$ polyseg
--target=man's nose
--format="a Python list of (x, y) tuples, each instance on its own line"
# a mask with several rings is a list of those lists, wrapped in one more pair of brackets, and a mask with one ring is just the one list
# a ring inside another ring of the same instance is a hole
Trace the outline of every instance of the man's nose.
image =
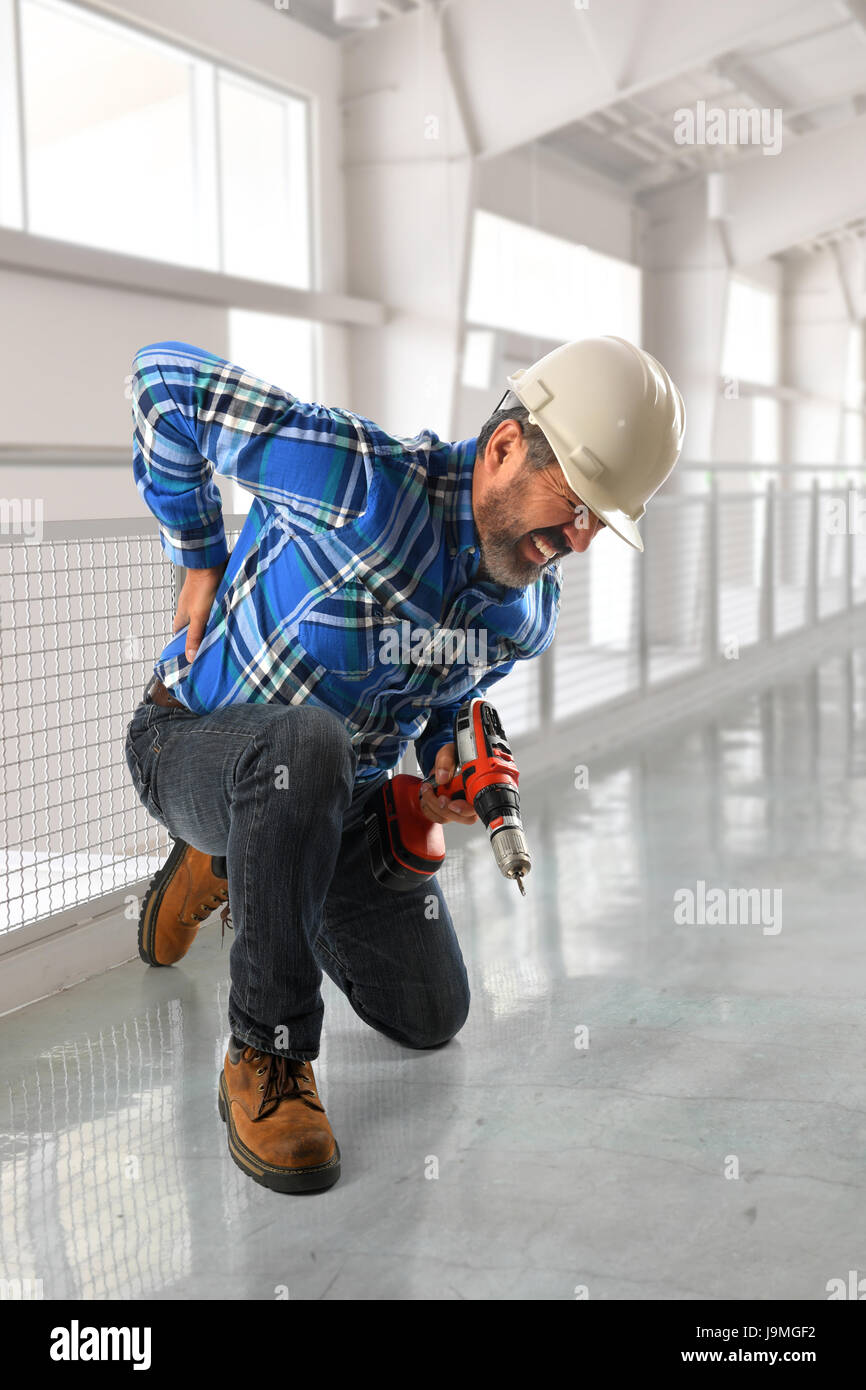
[(577, 521), (563, 528), (567, 543), (572, 551), (583, 553), (588, 547), (597, 532), (603, 524), (600, 518), (591, 513), (584, 523)]

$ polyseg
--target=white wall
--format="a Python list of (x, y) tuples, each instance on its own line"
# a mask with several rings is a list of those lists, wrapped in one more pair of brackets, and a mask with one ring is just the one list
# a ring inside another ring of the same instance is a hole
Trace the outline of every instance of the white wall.
[(642, 212), (621, 189), (594, 173), (577, 171), (576, 166), (545, 146), (538, 144), (493, 159), (480, 161), (478, 169), (477, 205), (486, 210), (620, 259), (633, 262), (637, 260), (638, 234)]
[(50, 467), (0, 461), (0, 496), (41, 498), (45, 520), (148, 515), (134, 485), (132, 473), (132, 421), (127, 379), (136, 350), (147, 343), (171, 337), (205, 346), (224, 356), (227, 351), (227, 312), (215, 307), (0, 269), (0, 301), (14, 332), (0, 333), (0, 445), (29, 446), (119, 448), (128, 453), (129, 464), (88, 467), (85, 463)]
[(227, 349), (227, 313), (217, 307), (67, 281), (48, 276), (23, 274), (0, 268), (0, 297), (7, 320), (15, 331), (0, 333), (0, 379), (4, 398), (0, 421), (0, 441), (4, 444), (126, 446), (131, 440), (131, 406), (125, 392), (134, 352), (147, 343), (170, 337), (204, 346), (224, 356)]

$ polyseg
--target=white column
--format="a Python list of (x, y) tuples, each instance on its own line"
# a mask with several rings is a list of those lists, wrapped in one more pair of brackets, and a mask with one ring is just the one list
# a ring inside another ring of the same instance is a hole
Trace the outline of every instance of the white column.
[(351, 406), (393, 433), (412, 436), (425, 427), (449, 438), (462, 320), (464, 287), (474, 181), (473, 132), (467, 127), (462, 75), (449, 45), (444, 19), (427, 8), (410, 22), (388, 25), (385, 32), (360, 37), (344, 45), (343, 94), (348, 277), (351, 292), (383, 302), (389, 314), (384, 328), (350, 330)]
[[(698, 180), (681, 190), (660, 192), (645, 199), (646, 217), (642, 241), (644, 273), (643, 346), (664, 365), (684, 396), (687, 421), (682, 463), (711, 463), (717, 416), (728, 268), (718, 224), (708, 221), (705, 185)], [(706, 556), (693, 524), (701, 514), (697, 507), (680, 516), (665, 518), (664, 533), (656, 526), (657, 547), (653, 548), (651, 500), (645, 524), (648, 550), (641, 562), (648, 567), (648, 641), (652, 644), (680, 644), (687, 636), (695, 609), (695, 596), (706, 572)], [(700, 476), (683, 473), (677, 467), (664, 487), (665, 492), (681, 494), (706, 490)]]

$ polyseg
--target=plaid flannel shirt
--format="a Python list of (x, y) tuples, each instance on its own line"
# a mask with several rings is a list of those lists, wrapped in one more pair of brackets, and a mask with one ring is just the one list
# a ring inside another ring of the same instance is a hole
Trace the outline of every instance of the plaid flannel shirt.
[[(158, 521), (163, 549), (179, 566), (202, 568), (228, 563), (214, 600), (203, 640), (192, 665), (184, 655), (186, 628), (170, 639), (152, 669), (174, 696), (196, 714), (241, 702), (314, 703), (335, 712), (348, 728), (358, 758), (357, 779), (368, 783), (396, 765), (412, 740), (423, 772), (428, 776), (438, 750), (453, 739), (453, 719), (460, 705), (509, 673), (516, 660), (538, 656), (552, 642), (560, 603), (561, 571), (554, 562), (525, 590), (472, 579), (480, 564), (480, 543), (470, 502), (476, 440), (448, 444), (428, 430), (410, 439), (391, 436), (369, 420), (342, 409), (306, 403), (213, 354), (181, 342), (167, 340), (141, 348), (133, 361), (134, 476), (139, 493)], [(233, 478), (253, 495), (250, 512), (229, 557), (214, 473)]]

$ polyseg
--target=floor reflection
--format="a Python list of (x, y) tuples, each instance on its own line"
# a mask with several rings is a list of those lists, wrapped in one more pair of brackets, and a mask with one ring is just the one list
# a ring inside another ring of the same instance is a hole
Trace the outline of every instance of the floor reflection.
[[(295, 1298), (571, 1298), (578, 1282), (601, 1298), (825, 1297), (824, 1282), (856, 1266), (866, 1229), (863, 1196), (863, 844), (866, 839), (866, 656), (858, 650), (604, 760), (588, 760), (564, 738), (561, 774), (521, 778), (523, 810), (534, 862), (525, 900), (498, 873), (481, 827), (450, 829), (442, 879), (469, 966), (474, 1006), (464, 1031), (442, 1051), (409, 1053), (366, 1028), (326, 980), (326, 1031), (316, 1071), (343, 1154), (344, 1177), (317, 1200), (278, 1197), (250, 1183), (229, 1160), (216, 1107), (216, 1079), (224, 1049), (228, 954), (211, 925), (180, 968), (148, 972), (137, 961), (0, 1021), (3, 1037), (0, 1173), (0, 1262), (4, 1278), (42, 1279), (45, 1298), (273, 1298), (279, 1285)], [(675, 894), (699, 881), (722, 889), (779, 888), (784, 904), (783, 929), (770, 937), (757, 922), (717, 925), (675, 921)], [(725, 1182), (722, 1162), (737, 1154), (742, 1179)], [(574, 765), (587, 763), (587, 784), (575, 785)]]

